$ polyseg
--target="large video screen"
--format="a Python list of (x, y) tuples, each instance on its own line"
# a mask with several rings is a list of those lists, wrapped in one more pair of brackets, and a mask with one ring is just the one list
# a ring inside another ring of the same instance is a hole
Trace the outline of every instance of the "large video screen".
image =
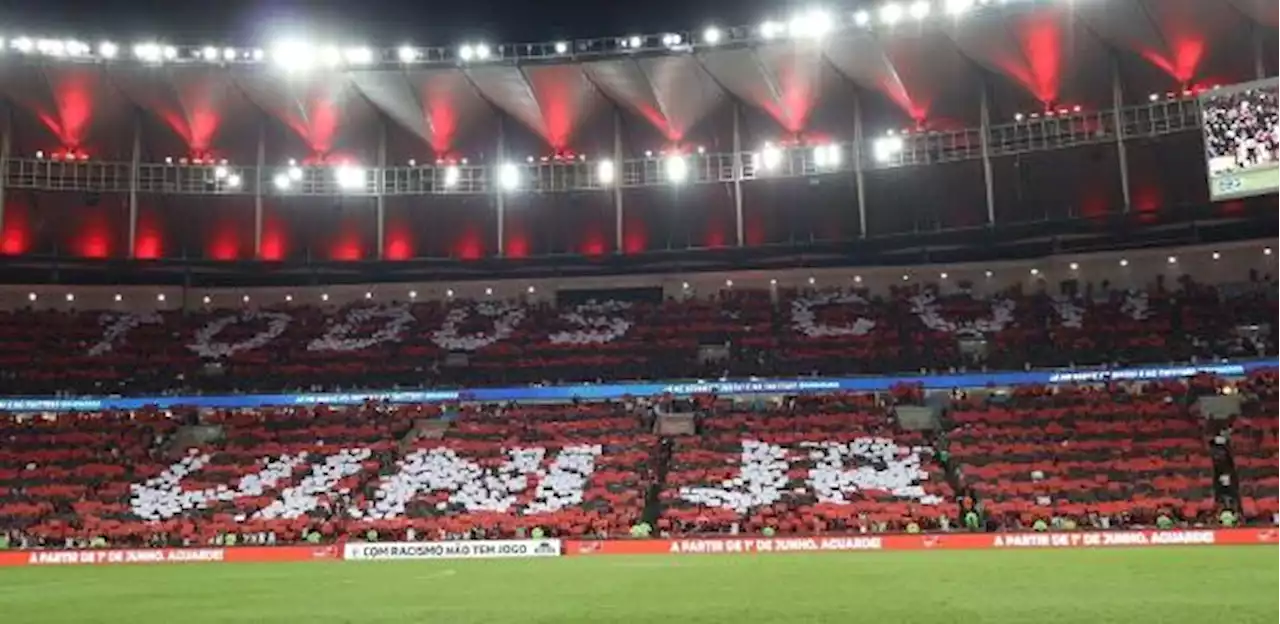
[(1273, 79), (1226, 87), (1206, 92), (1200, 96), (1209, 182), (1210, 197), (1214, 201), (1273, 193), (1280, 191), (1280, 162), (1278, 128), (1280, 124), (1280, 108), (1278, 102), (1277, 81)]

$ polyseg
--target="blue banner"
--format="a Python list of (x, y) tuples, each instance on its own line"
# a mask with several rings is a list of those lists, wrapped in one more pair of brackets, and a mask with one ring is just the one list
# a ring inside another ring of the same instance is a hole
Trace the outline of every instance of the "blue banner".
[(1032, 384), (1081, 383), (1188, 378), (1200, 372), (1229, 377), (1245, 375), (1255, 370), (1277, 368), (1277, 359), (1213, 364), (1150, 366), (1116, 369), (1084, 369), (865, 377), (785, 379), (565, 385), (537, 387), (481, 388), (465, 390), (418, 390), (414, 391), (196, 396), (109, 397), (28, 397), (0, 398), (0, 412), (45, 412), (134, 410), (149, 406), (164, 408), (183, 406), (203, 408), (243, 408), (321, 404), (350, 405), (373, 401), (396, 403), (416, 403), (458, 401), (494, 402), (499, 401), (551, 401), (616, 399), (626, 396), (648, 396), (667, 393), (679, 396), (712, 393), (723, 395), (816, 393), (840, 391), (882, 391), (902, 383), (918, 383), (929, 389), (1000, 387)]

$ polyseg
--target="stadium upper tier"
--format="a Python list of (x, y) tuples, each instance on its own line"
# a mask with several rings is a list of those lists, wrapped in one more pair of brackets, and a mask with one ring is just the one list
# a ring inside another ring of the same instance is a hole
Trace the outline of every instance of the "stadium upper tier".
[(700, 31), (520, 45), (473, 41), (446, 49), (340, 41), (262, 42), (262, 49), (210, 42), (187, 46), (158, 39), (110, 45), (5, 32), (0, 91), (10, 99), (0, 159), (3, 218), (0, 254), (94, 259), (320, 261), (513, 258), (556, 255), (599, 256), (692, 248), (768, 247), (1007, 223), (1165, 211), (1207, 203), (1197, 92), (1275, 75), (1276, 8), (1257, 0), (1153, 0), (962, 2), (872, 3), (865, 12), (773, 16), (768, 25)]
[[(77, 311), (74, 296), (0, 312), (0, 393), (22, 395), (335, 390), (489, 386), (613, 380), (867, 374), (990, 367), (994, 369), (1178, 362), (1275, 354), (1276, 285), (1271, 275), (1257, 272), (1210, 287), (1183, 273), (1136, 285), (1123, 281), (1131, 262), (1124, 258), (1104, 268), (1098, 284), (1078, 280), (1080, 265), (1062, 268), (1074, 276), (1051, 289), (1035, 267), (1023, 280), (996, 282), (993, 275), (902, 276), (889, 284), (855, 283), (823, 288), (816, 278), (799, 284), (756, 287), (730, 279), (709, 291), (696, 291), (688, 284), (634, 289), (568, 290), (509, 298), (480, 293), (470, 300), (449, 291), (431, 301), (411, 291), (407, 297), (377, 300), (371, 291), (339, 306), (271, 291), (274, 301), (253, 301), (248, 294), (234, 303), (168, 308), (168, 302), (136, 302), (112, 311)], [(1193, 260), (1170, 257), (1159, 262), (1168, 270)]]

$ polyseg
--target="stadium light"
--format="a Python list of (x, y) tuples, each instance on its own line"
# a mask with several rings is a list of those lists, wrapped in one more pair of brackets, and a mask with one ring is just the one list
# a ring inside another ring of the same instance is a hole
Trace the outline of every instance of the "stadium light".
[(202, 50), (202, 56), (205, 61), (210, 62), (216, 62), (220, 57), (220, 53), (216, 47), (210, 46), (205, 46)]
[(772, 171), (776, 169), (782, 160), (782, 151), (771, 143), (766, 143), (757, 155), (757, 165), (762, 169), (768, 171)]
[(616, 173), (614, 163), (610, 160), (606, 159), (599, 162), (597, 166), (597, 181), (603, 186), (609, 186), (613, 184), (615, 180)]
[(63, 45), (68, 55), (74, 57), (81, 57), (86, 56), (90, 53), (91, 49), (89, 45), (83, 42), (76, 40), (66, 40)]
[(959, 16), (971, 10), (974, 4), (974, 0), (947, 0), (945, 4), (945, 10), (947, 14), (954, 16)]
[(666, 158), (664, 164), (665, 173), (669, 181), (677, 184), (682, 183), (688, 178), (689, 171), (688, 164), (685, 158), (677, 153)]
[(101, 41), (98, 46), (98, 53), (102, 58), (109, 59), (113, 59), (117, 56), (119, 49), (117, 44), (109, 41)]
[(474, 47), (475, 58), (482, 61), (488, 59), (490, 55), (490, 49), (488, 45), (481, 42)]
[(241, 187), (242, 183), (242, 178), (240, 174), (236, 173), (231, 173), (227, 178), (225, 182), (227, 188), (233, 189), (237, 189)]
[(866, 10), (861, 10), (853, 13), (854, 24), (860, 27), (865, 27), (869, 25), (870, 21), (870, 15)]
[(633, 49), (642, 47), (644, 42), (643, 43), (643, 38), (637, 35), (633, 35), (627, 38), (628, 47)]
[(17, 51), (24, 54), (28, 54), (34, 51), (36, 46), (35, 42), (31, 39), (27, 37), (20, 37), (15, 39), (12, 43), (13, 48)]
[(272, 50), (272, 60), (281, 68), (289, 72), (300, 72), (310, 69), (314, 61), (315, 52), (310, 45), (297, 41), (287, 40), (276, 44)]
[(228, 177), (229, 173), (228, 169), (224, 166), (220, 165), (215, 167), (214, 171), (215, 179), (222, 180)]
[(162, 49), (157, 43), (140, 43), (133, 46), (133, 53), (136, 58), (144, 62), (153, 63), (159, 63), (162, 59)]
[(303, 173), (302, 168), (291, 165), (287, 171), (287, 178), (291, 181), (301, 181), (303, 177)]
[(925, 0), (917, 0), (911, 4), (908, 10), (911, 17), (917, 20), (922, 20), (928, 17), (931, 11), (931, 5)]
[(347, 48), (344, 53), (347, 63), (354, 65), (367, 65), (372, 64), (375, 59), (373, 51), (369, 48), (364, 46)]
[(165, 46), (162, 50), (162, 55), (165, 60), (173, 60), (177, 59), (178, 55), (178, 51), (176, 47), (172, 46)]
[(287, 191), (291, 186), (292, 182), (289, 176), (284, 173), (278, 173), (273, 177), (273, 182), (276, 189), (282, 191)]
[(876, 160), (880, 162), (888, 162), (901, 153), (905, 146), (901, 137), (893, 136), (887, 136), (875, 140), (873, 144), (873, 152)]
[(559, 41), (554, 44), (554, 49), (556, 54), (565, 54), (569, 51), (569, 46), (567, 42), (563, 41)]
[(450, 165), (445, 170), (443, 183), (446, 188), (452, 188), (456, 187), (460, 179), (460, 169), (455, 165)]
[(42, 39), (36, 42), (37, 51), (48, 56), (59, 57), (64, 55), (66, 51), (64, 42), (60, 40)]
[(501, 189), (507, 191), (514, 191), (519, 187), (520, 181), (520, 173), (519, 169), (515, 164), (509, 163), (503, 163), (498, 170), (498, 181)]
[(762, 23), (759, 30), (761, 36), (767, 40), (775, 38), (782, 33), (785, 29), (783, 25), (775, 21), (770, 20)]
[(819, 168), (824, 169), (833, 169), (840, 166), (842, 159), (842, 154), (840, 146), (836, 144), (827, 144), (813, 147), (813, 157), (815, 165)]
[(826, 36), (833, 28), (833, 22), (830, 14), (825, 11), (817, 9), (812, 9), (793, 17), (788, 25), (789, 35), (794, 38), (820, 39)]
[(237, 53), (234, 48), (229, 47), (222, 50), (222, 57), (224, 61), (229, 62), (236, 60)]
[(400, 47), (397, 52), (398, 59), (403, 63), (413, 63), (419, 59), (419, 54), (418, 50), (410, 46), (406, 45)]
[(365, 186), (366, 178), (366, 173), (363, 167), (348, 165), (339, 166), (335, 171), (335, 176), (339, 187), (344, 190), (360, 190)]
[(904, 11), (902, 6), (896, 3), (890, 3), (881, 7), (879, 14), (881, 22), (890, 26), (894, 25), (901, 20)]
[(716, 45), (722, 40), (722, 33), (720, 29), (713, 26), (705, 29), (703, 33), (703, 41), (707, 44), (712, 45)]
[(673, 33), (670, 33), (663, 35), (662, 40), (663, 45), (669, 48), (674, 48), (680, 46), (683, 42), (683, 38), (681, 35)]
[(465, 44), (459, 47), (458, 55), (461, 60), (465, 62), (471, 61), (474, 57), (475, 53), (473, 47), (469, 44)]
[(342, 64), (342, 53), (340, 49), (335, 46), (326, 46), (320, 51), (319, 56), (324, 65), (330, 68), (335, 68)]

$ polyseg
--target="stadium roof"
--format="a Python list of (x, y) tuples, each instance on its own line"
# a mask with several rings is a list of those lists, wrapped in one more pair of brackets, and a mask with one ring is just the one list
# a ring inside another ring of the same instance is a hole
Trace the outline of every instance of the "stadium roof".
[[(817, 34), (788, 30), (785, 20), (770, 28), (729, 29), (712, 44), (703, 31), (517, 46), (485, 43), (483, 60), (477, 42), (460, 48), (349, 49), (333, 59), (335, 68), (322, 67), (332, 52), (325, 42), (308, 43), (298, 54), (314, 54), (309, 71), (279, 67), (277, 50), (196, 46), (167, 48), (118, 44), (118, 55), (107, 61), (96, 43), (77, 50), (10, 34), (0, 69), (0, 90), (39, 120), (53, 138), (18, 134), (17, 153), (60, 147), (98, 147), (128, 143), (127, 120), (136, 106), (162, 121), (190, 151), (242, 151), (256, 141), (257, 117), (263, 112), (287, 127), (302, 149), (321, 154), (361, 149), (384, 116), (440, 154), (465, 153), (468, 139), (499, 116), (517, 121), (553, 149), (573, 149), (601, 115), (615, 106), (646, 121), (662, 141), (680, 142), (694, 136), (696, 127), (727, 102), (738, 99), (774, 119), (781, 135), (824, 131), (812, 119), (820, 106), (844, 107), (852, 87), (881, 97), (898, 121), (937, 127), (974, 125), (983, 74), (1012, 111), (1069, 104), (1110, 106), (1113, 50), (1130, 92), (1179, 90), (1190, 85), (1249, 80), (1251, 65), (1273, 63), (1278, 16), (1277, 3), (1267, 0), (1004, 0), (1000, 3), (946, 1), (871, 5), (866, 14), (832, 15), (833, 25)], [(961, 15), (951, 11), (976, 4)]]

